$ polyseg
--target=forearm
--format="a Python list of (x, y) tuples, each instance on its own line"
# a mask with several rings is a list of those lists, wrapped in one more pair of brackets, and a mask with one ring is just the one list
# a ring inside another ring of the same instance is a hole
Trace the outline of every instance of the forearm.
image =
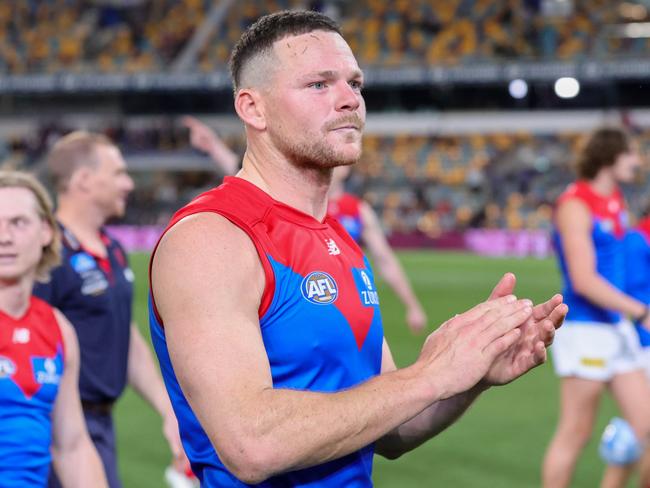
[(232, 175), (236, 173), (239, 166), (239, 160), (237, 155), (224, 144), (216, 142), (210, 149), (209, 154), (210, 157), (226, 175)]
[(238, 423), (224, 422), (208, 430), (221, 458), (236, 476), (249, 483), (257, 482), (279, 473), (321, 464), (341, 457), (367, 446), (424, 410), (432, 401), (432, 393), (425, 390), (413, 367), (381, 375), (352, 389), (335, 393), (320, 393), (269, 388), (236, 404)]
[(394, 429), (377, 441), (376, 446), (376, 452), (387, 458), (394, 459), (414, 449), (441, 432), (454, 423), (469, 407), (475, 400), (487, 387), (478, 385), (468, 391), (450, 398), (436, 402), (424, 410), (418, 415)]
[(404, 271), (396, 257), (393, 255), (382, 257), (378, 264), (378, 268), (381, 275), (402, 302), (407, 308), (420, 307), (421, 306), (408, 280)]
[(66, 488), (78, 488), (95, 487), (102, 488), (107, 486), (104, 468), (97, 452), (89, 438), (86, 435), (70, 446), (66, 446), (52, 449), (53, 462), (58, 478)]
[(144, 399), (162, 416), (164, 416), (171, 413), (171, 406), (162, 379), (154, 362), (153, 356), (149, 348), (142, 337), (139, 332), (132, 334), (128, 363), (128, 381), (132, 388)]
[(625, 294), (613, 286), (599, 275), (595, 274), (588, 280), (584, 280), (585, 283), (581, 286), (576, 287), (578, 292), (589, 301), (603, 308), (608, 309), (615, 310), (632, 317), (637, 317), (643, 314), (645, 308), (645, 304)]

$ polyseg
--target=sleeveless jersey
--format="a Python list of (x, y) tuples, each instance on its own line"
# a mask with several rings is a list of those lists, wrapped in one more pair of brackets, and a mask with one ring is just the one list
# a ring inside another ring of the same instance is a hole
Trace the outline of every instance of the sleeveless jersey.
[(0, 311), (0, 487), (43, 488), (47, 483), (50, 463), (51, 425), (51, 412), (56, 398), (64, 364), (64, 349), (62, 336), (52, 308), (44, 302), (31, 296), (29, 309), (22, 317), (15, 319)]
[[(377, 293), (369, 263), (358, 246), (333, 218), (326, 217), (323, 222), (273, 199), (253, 184), (236, 177), (227, 177), (222, 185), (199, 196), (171, 219), (170, 227), (186, 216), (201, 212), (217, 212), (246, 232), (256, 247), (265, 273), (265, 288), (259, 311), (262, 338), (271, 369), (274, 387), (324, 392), (334, 392), (355, 386), (380, 373), (383, 336)], [(224, 467), (183, 394), (173, 370), (165, 340), (164, 325), (155, 311), (155, 296), (150, 297), (150, 322), (152, 338), (166, 385), (179, 422), (183, 443), (193, 469), (205, 487), (224, 487), (245, 486)], [(371, 475), (374, 446), (370, 445), (339, 459), (317, 466), (272, 477), (259, 485), (266, 487), (363, 487), (372, 486)]]
[[(650, 305), (650, 217), (646, 217), (640, 221), (636, 227), (628, 231), (625, 237), (625, 259), (626, 267), (625, 278), (626, 292), (633, 297), (646, 304)], [(642, 346), (646, 347), (650, 346), (650, 332), (639, 323), (635, 323), (635, 327), (637, 331)]]
[[(612, 195), (607, 197), (597, 194), (586, 181), (579, 181), (571, 185), (567, 189), (558, 199), (558, 204), (571, 199), (580, 199), (588, 208), (592, 217), (592, 228), (591, 237), (595, 252), (597, 273), (614, 286), (620, 290), (624, 289), (625, 272), (624, 255), (624, 236), (627, 225), (627, 213), (624, 199), (620, 191), (616, 190)], [(621, 315), (618, 311), (604, 309), (590, 302), (575, 291), (569, 276), (561, 238), (556, 228), (553, 233), (553, 241), (558, 257), (560, 269), (564, 285), (563, 290), (564, 301), (569, 307), (567, 321), (608, 323), (615, 324), (621, 320)]]
[(360, 209), (361, 200), (352, 194), (345, 193), (335, 200), (330, 199), (328, 203), (328, 214), (339, 222), (358, 244), (361, 240), (363, 232), (363, 223), (361, 218)]

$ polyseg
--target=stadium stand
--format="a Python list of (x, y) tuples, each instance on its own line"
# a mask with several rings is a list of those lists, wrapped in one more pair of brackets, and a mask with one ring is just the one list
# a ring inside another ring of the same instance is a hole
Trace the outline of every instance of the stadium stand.
[[(424, 0), (321, 2), (293, 0), (234, 2), (223, 21), (214, 24), (209, 41), (200, 50), (197, 63), (200, 70), (209, 72), (224, 66), (233, 45), (243, 29), (263, 14), (281, 9), (322, 8), (339, 18), (345, 35), (362, 64), (367, 66), (442, 65), (468, 64), (478, 60), (529, 59), (565, 59), (648, 56), (648, 38), (624, 39), (609, 35), (609, 25), (626, 23), (625, 10), (617, 9), (617, 3), (604, 0), (575, 0), (568, 15), (554, 15), (542, 11), (538, 1), (520, 0), (493, 2), (486, 0), (453, 0), (435, 3)], [(19, 2), (3, 2), (0, 6), (0, 72), (13, 74), (74, 72), (125, 73), (159, 72), (167, 70), (200, 26), (205, 22), (213, 3), (208, 0), (161, 0), (118, 2), (87, 2), (80, 0), (27, 0)]]
[[(387, 231), (407, 234), (416, 231), (434, 237), (442, 233), (470, 228), (525, 229), (546, 229), (550, 228), (551, 204), (573, 177), (570, 165), (582, 132), (539, 134), (522, 131), (514, 133), (474, 133), (450, 135), (419, 135), (397, 134), (386, 136), (371, 134), (364, 137), (364, 154), (349, 183), (352, 189), (363, 196), (378, 212)], [(220, 181), (208, 163), (201, 169), (173, 172), (174, 178), (162, 170), (139, 173), (138, 192), (125, 222), (133, 224), (150, 224), (162, 222), (175, 210), (199, 192)], [(128, 159), (167, 157), (181, 161), (198, 156), (190, 146), (187, 131), (174, 120), (162, 118), (146, 124), (123, 123), (90, 127), (111, 137), (123, 150)], [(27, 135), (6, 140), (0, 148), (0, 154), (14, 166), (37, 167), (47, 147), (61, 135), (72, 130), (66, 125), (46, 124)], [(244, 153), (242, 133), (233, 133), (224, 139), (239, 155)], [(633, 210), (644, 208), (646, 198), (641, 190), (629, 194)], [(643, 153), (650, 150), (650, 129), (638, 133)]]

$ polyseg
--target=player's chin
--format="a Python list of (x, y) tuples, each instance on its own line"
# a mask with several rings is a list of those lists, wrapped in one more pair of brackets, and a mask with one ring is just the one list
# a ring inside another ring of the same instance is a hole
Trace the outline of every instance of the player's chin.
[(362, 152), (361, 146), (360, 142), (358, 143), (350, 143), (339, 146), (336, 151), (337, 155), (337, 159), (343, 163), (340, 165), (351, 165), (356, 163), (360, 159)]

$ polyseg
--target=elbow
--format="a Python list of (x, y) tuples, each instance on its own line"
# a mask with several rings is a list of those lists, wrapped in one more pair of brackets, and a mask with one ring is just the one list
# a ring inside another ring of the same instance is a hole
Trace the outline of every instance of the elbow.
[(377, 451), (377, 453), (386, 459), (391, 460), (395, 460), (401, 457), (404, 453), (404, 452), (397, 450), (393, 450), (387, 449), (385, 450)]
[(591, 288), (589, 285), (589, 279), (573, 279), (572, 282), (573, 288), (576, 293), (584, 297), (588, 297)]
[(375, 453), (389, 460), (395, 460), (399, 458), (407, 451), (402, 444), (402, 443), (394, 438), (386, 437), (381, 439), (376, 443), (375, 448)]
[(232, 442), (225, 441), (224, 444), (229, 444), (227, 448), (218, 450), (219, 457), (231, 474), (244, 483), (254, 485), (261, 483), (276, 474), (283, 470), (279, 468), (278, 455), (278, 448), (274, 450), (264, 446), (264, 443), (251, 439)]

